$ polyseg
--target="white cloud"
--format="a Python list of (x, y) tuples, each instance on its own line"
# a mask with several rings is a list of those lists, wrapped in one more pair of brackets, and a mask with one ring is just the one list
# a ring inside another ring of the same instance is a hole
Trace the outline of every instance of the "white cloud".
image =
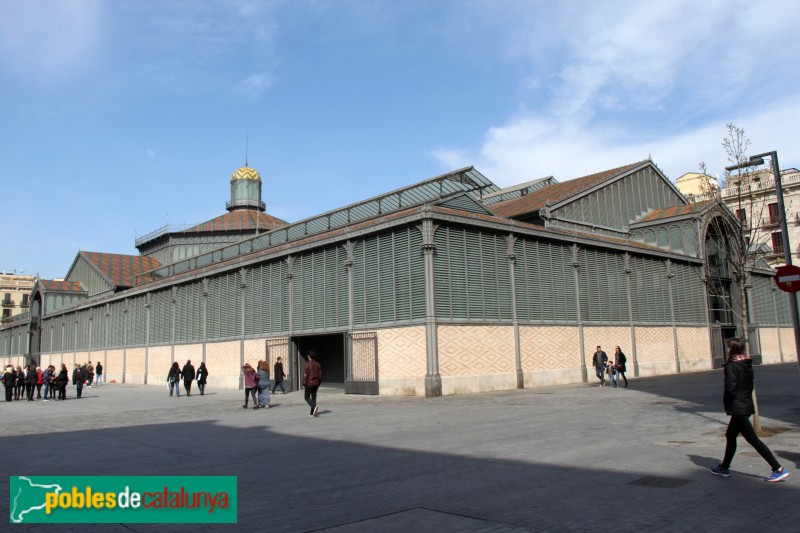
[(269, 75), (263, 74), (254, 74), (241, 81), (239, 85), (243, 92), (251, 96), (258, 96), (273, 84), (273, 79)]
[(94, 61), (101, 40), (102, 4), (97, 0), (43, 0), (32, 2), (17, 2), (9, 0), (0, 3), (0, 63), (20, 75), (45, 83), (71, 76), (75, 76)]
[[(777, 148), (784, 167), (797, 165), (800, 151), (790, 118), (800, 116), (800, 101), (792, 88), (798, 80), (791, 22), (800, 16), (800, 4), (784, 1), (770, 3), (770, 20), (776, 20), (777, 28), (757, 24), (757, 7), (747, 2), (677, 0), (666, 2), (564, 3), (541, 19), (522, 16), (510, 23), (507, 54), (528, 59), (533, 70), (519, 80), (520, 87), (538, 96), (536, 101), (522, 102), (518, 112), (487, 130), (480, 148), (472, 152), (455, 146), (431, 152), (447, 169), (472, 163), (497, 184), (505, 186), (549, 175), (563, 181), (651, 157), (673, 179), (686, 172), (696, 171), (698, 161), (705, 160), (713, 172), (721, 171), (727, 163), (720, 143), (728, 121), (746, 129), (755, 151)], [(771, 80), (760, 72), (781, 71), (781, 79)]]

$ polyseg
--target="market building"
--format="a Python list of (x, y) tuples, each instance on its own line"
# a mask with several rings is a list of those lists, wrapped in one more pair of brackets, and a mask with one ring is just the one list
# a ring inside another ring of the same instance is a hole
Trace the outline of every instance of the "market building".
[(241, 388), (241, 364), (281, 356), (289, 363), (289, 381), (296, 389), (305, 354), (312, 348), (318, 354), (328, 383), (341, 383), (347, 393), (437, 395), (591, 381), (591, 355), (598, 344), (611, 353), (618, 344), (628, 356), (630, 375), (641, 376), (710, 369), (720, 362), (725, 338), (742, 334), (741, 308), (747, 304), (751, 316), (750, 347), (766, 364), (795, 358), (787, 295), (775, 290), (767, 263), (755, 264), (746, 302), (737, 297), (726, 261), (726, 241), (738, 237), (735, 216), (717, 200), (690, 203), (650, 160), (562, 182), (549, 177), (502, 189), (470, 166), (294, 223), (287, 223), (264, 213), (260, 174), (246, 166), (232, 174), (228, 214), (192, 228), (164, 228), (137, 240), (138, 256), (80, 252), (63, 282), (39, 280), (31, 293), (31, 310), (0, 327), (0, 362), (14, 364), (104, 361), (108, 380), (163, 385), (171, 362), (205, 361), (210, 371), (209, 387)]

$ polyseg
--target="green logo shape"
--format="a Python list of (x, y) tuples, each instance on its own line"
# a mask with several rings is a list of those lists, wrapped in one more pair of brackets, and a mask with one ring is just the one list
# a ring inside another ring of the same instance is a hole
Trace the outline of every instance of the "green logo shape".
[(230, 476), (9, 476), (10, 490), (9, 497), (10, 523), (237, 523), (237, 477)]

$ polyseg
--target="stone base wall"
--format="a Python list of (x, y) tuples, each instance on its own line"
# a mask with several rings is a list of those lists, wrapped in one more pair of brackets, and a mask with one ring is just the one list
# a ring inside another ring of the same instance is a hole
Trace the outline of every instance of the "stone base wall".
[(774, 363), (781, 362), (781, 348), (779, 341), (779, 332), (778, 328), (769, 328), (765, 327), (758, 329), (761, 349), (762, 361), (764, 363)]
[(709, 332), (707, 328), (703, 327), (677, 327), (676, 331), (681, 370), (683, 372), (707, 370), (712, 369), (712, 358)]
[(172, 363), (172, 351), (171, 346), (156, 346), (154, 347), (149, 347), (147, 351), (147, 384), (167, 388), (167, 376)]
[(129, 348), (126, 350), (125, 371), (125, 382), (135, 384), (145, 384), (145, 348)]
[(529, 387), (582, 382), (579, 328), (566, 326), (520, 326), (520, 347), (524, 386)]
[(379, 395), (425, 395), (426, 351), (425, 326), (413, 326), (409, 327), (377, 330), (378, 342), (378, 353)]
[(676, 373), (675, 346), (672, 327), (635, 327), (636, 341), (636, 360), (638, 364), (639, 376), (650, 376)]
[(794, 329), (790, 327), (780, 328), (780, 334), (783, 357), (783, 361), (786, 362), (797, 361), (797, 355), (795, 345)]
[(513, 326), (439, 325), (438, 330), (439, 368), (442, 381), (442, 393), (446, 395), (484, 391), (515, 389), (517, 385)]
[(106, 351), (106, 361), (104, 365), (104, 381), (108, 383), (114, 381), (117, 383), (123, 383), (124, 364), (124, 349), (116, 349)]
[[(226, 341), (228, 342), (208, 343), (206, 346), (206, 366), (209, 373), (207, 389), (212, 389), (216, 388), (225, 389), (236, 389), (240, 388), (242, 372), (241, 371), (242, 347), (240, 341)], [(247, 361), (254, 367), (257, 360), (252, 361)]]

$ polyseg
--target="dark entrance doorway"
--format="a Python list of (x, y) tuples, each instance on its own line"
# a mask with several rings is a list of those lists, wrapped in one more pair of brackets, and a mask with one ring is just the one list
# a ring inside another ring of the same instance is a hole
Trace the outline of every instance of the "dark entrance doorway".
[(318, 335), (299, 336), (292, 339), (296, 347), (298, 357), (297, 361), (298, 369), (297, 373), (299, 381), (298, 385), (302, 387), (302, 374), (308, 351), (313, 350), (316, 355), (316, 360), (321, 364), (323, 375), (323, 385), (344, 384), (345, 378), (345, 354), (344, 341), (345, 337), (343, 333)]

